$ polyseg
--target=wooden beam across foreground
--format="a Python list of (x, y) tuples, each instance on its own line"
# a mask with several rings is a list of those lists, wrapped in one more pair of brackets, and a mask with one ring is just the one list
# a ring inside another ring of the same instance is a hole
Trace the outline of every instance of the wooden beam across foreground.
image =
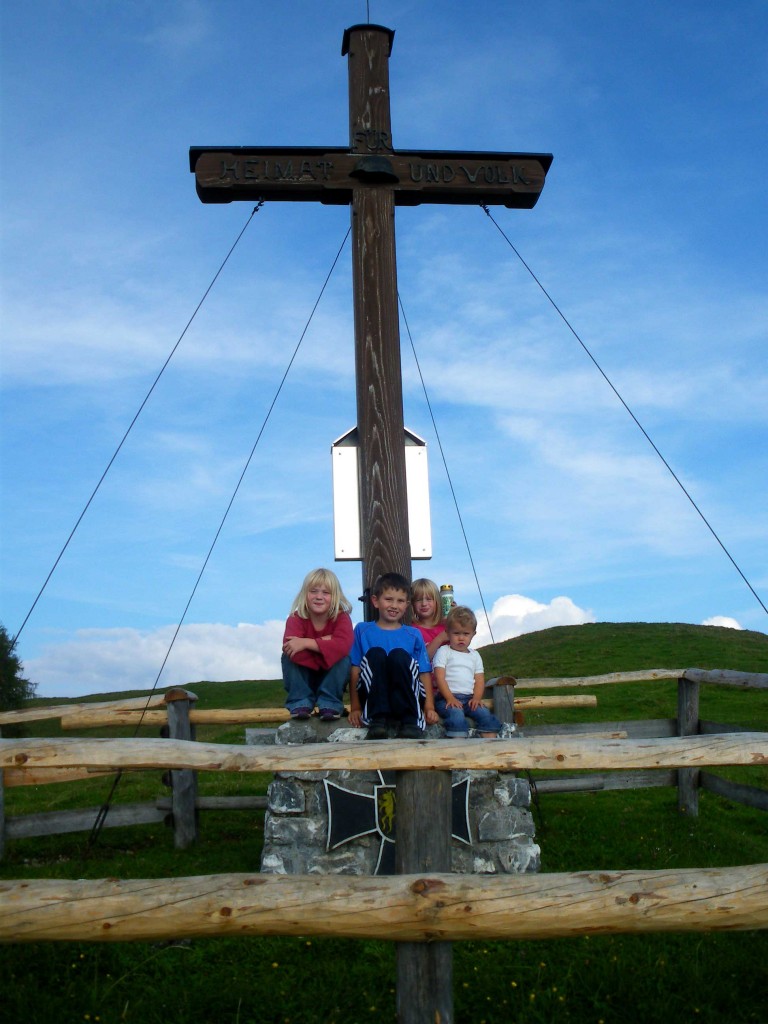
[(318, 743), (289, 746), (249, 746), (166, 739), (118, 738), (0, 739), (0, 769), (74, 767), (144, 769), (149, 768), (247, 772), (350, 770), (432, 770), (465, 769), (512, 771), (531, 769), (596, 769), (665, 768), (768, 764), (768, 733), (751, 732), (693, 736), (611, 740), (561, 736), (497, 739), (396, 740), (374, 743)]
[(255, 935), (365, 938), (421, 942), (490, 939), (535, 939), (599, 934), (674, 931), (750, 930), (768, 928), (768, 864), (729, 868), (644, 871), (613, 871), (485, 876), (429, 873), (382, 877), (241, 875), (233, 874), (160, 879), (46, 880), (0, 881), (0, 941), (126, 941)]

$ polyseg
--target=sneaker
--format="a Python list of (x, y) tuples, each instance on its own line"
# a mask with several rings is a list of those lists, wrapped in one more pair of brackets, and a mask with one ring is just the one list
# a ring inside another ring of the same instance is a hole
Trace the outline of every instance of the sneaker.
[(329, 708), (321, 708), (319, 711), (319, 717), (322, 722), (331, 722), (340, 719), (340, 712), (334, 710)]
[(414, 724), (406, 723), (401, 726), (399, 732), (399, 737), (403, 739), (412, 739), (416, 740), (425, 738), (425, 731)]
[(290, 711), (290, 718), (298, 720), (307, 720), (311, 717), (312, 709), (308, 707), (298, 707)]
[(368, 732), (366, 738), (368, 740), (383, 740), (388, 739), (389, 735), (386, 721), (382, 719), (374, 719), (368, 728)]

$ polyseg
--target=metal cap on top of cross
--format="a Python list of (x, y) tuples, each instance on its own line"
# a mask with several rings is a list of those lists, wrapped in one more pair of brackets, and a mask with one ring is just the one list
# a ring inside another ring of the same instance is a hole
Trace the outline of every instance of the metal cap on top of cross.
[(428, 203), (491, 204), (527, 209), (535, 206), (553, 157), (549, 154), (436, 151), (396, 151), (392, 142), (388, 64), (395, 32), (380, 25), (361, 24), (345, 30), (341, 52), (348, 57), (349, 99), (349, 148), (297, 147), (190, 147), (190, 164), (200, 199), (208, 204), (244, 200), (317, 201), (351, 206), (357, 409), (359, 441), (359, 480), (363, 582), (366, 593), (380, 573), (394, 571), (411, 578), (409, 546), (394, 219), (394, 206)]

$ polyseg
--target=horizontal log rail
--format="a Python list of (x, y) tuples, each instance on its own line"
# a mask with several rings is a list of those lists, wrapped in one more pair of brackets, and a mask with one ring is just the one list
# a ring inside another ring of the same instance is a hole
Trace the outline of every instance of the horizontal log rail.
[[(80, 767), (66, 768), (5, 768), (3, 772), (4, 786), (8, 788), (23, 786), (52, 784), (76, 781), (88, 778), (115, 775), (116, 769), (100, 769)], [(579, 735), (593, 739), (625, 739), (629, 736), (626, 730), (619, 728), (600, 729), (592, 727), (587, 731), (580, 733), (578, 726), (569, 728), (569, 736)], [(123, 767), (122, 772), (152, 771), (152, 769), (134, 769)]]
[(152, 941), (175, 938), (257, 935), (286, 936), (331, 936), (409, 941), (554, 938), (590, 934), (708, 930), (751, 930), (768, 928), (768, 864), (732, 868), (646, 871), (603, 871), (534, 875), (482, 876), (445, 874), (355, 877), (337, 876), (212, 875), (172, 879), (0, 881), (3, 909), (0, 919), (0, 941)]
[[(594, 676), (539, 678), (517, 678), (515, 682), (517, 690), (528, 690), (592, 686), (641, 682), (685, 679), (694, 682), (735, 687), (747, 689), (768, 689), (768, 674), (742, 672), (727, 670), (704, 670), (695, 668), (677, 669), (665, 669), (661, 668), (612, 673)], [(499, 677), (499, 682), (512, 681), (512, 677)]]
[(755, 732), (640, 739), (595, 739), (589, 736), (456, 740), (394, 740), (378, 743), (318, 743), (284, 746), (248, 746), (165, 739), (118, 738), (0, 739), (0, 768), (17, 769), (63, 768), (160, 769), (245, 772), (348, 770), (433, 770), (464, 769), (511, 771), (534, 769), (597, 769), (662, 768), (768, 764), (768, 733)]
[(689, 681), (713, 685), (726, 686), (750, 689), (768, 689), (768, 674), (762, 673), (746, 673), (729, 670), (705, 670), (692, 668), (685, 670), (683, 677)]
[(165, 693), (159, 693), (135, 698), (99, 702), (85, 702), (55, 705), (43, 705), (11, 711), (0, 712), (0, 728), (4, 725), (61, 718), (70, 715), (75, 715), (83, 711), (91, 712), (124, 709), (145, 709), (160, 708), (165, 706)]
[[(586, 687), (615, 684), (655, 681), (676, 680), (682, 677), (686, 669), (670, 669), (661, 668), (633, 671), (619, 672), (588, 676), (540, 678), (515, 678), (516, 694), (521, 690), (531, 690), (555, 688)], [(512, 677), (500, 677), (498, 682), (503, 682), (508, 678), (511, 683)]]
[[(76, 730), (109, 726), (138, 725), (149, 727), (159, 727), (167, 722), (166, 710), (143, 710), (119, 708), (92, 712), (86, 707), (62, 716), (61, 725), (63, 730)], [(189, 713), (189, 722), (194, 725), (243, 725), (284, 722), (290, 720), (290, 712), (285, 708), (199, 709), (193, 707)], [(597, 696), (589, 694), (572, 695), (530, 696), (515, 697), (515, 708), (519, 710), (586, 707), (597, 707)], [(492, 707), (493, 700), (483, 700), (485, 706)]]

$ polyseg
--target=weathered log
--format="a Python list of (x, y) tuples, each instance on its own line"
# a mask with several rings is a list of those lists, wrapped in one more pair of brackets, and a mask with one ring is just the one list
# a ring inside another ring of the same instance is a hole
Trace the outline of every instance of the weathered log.
[[(619, 733), (633, 739), (644, 739), (677, 736), (677, 718), (671, 719), (637, 720), (627, 720), (619, 722), (587, 722), (546, 725), (526, 725), (523, 735), (528, 738), (565, 736)], [(726, 728), (723, 733), (732, 731)]]
[[(514, 710), (545, 709), (583, 707), (597, 707), (597, 699), (595, 695), (580, 694), (574, 695), (528, 696), (522, 696), (516, 695), (514, 699)], [(483, 701), (484, 705), (495, 710), (495, 703), (492, 699)]]
[(592, 676), (544, 678), (517, 678), (517, 689), (532, 690), (537, 689), (578, 687), (650, 681), (677, 680), (688, 670), (659, 668), (614, 673)]
[(123, 709), (132, 709), (153, 708), (164, 706), (164, 694), (159, 693), (154, 695), (113, 701), (95, 702), (37, 706), (31, 708), (0, 712), (0, 725), (60, 718), (85, 712), (98, 711), (109, 711)]
[(730, 670), (706, 670), (695, 668), (688, 668), (682, 673), (682, 677), (692, 682), (720, 685), (750, 689), (763, 689), (768, 688), (768, 674), (762, 673), (747, 673)]
[[(165, 710), (144, 711), (132, 709), (119, 708), (112, 711), (91, 711), (87, 709), (63, 716), (61, 723), (62, 729), (69, 731), (113, 726), (138, 725), (156, 727), (167, 723), (167, 714)], [(257, 723), (272, 723), (289, 721), (290, 713), (286, 708), (243, 708), (239, 709), (190, 709), (189, 718), (191, 725), (213, 724), (222, 725), (247, 725)], [(583, 707), (596, 707), (598, 698), (593, 695), (562, 695), (515, 697), (514, 706), (520, 710)], [(493, 698), (482, 701), (487, 707), (494, 707)]]
[[(98, 806), (79, 810), (55, 811), (11, 817), (6, 821), (8, 839), (18, 839), (49, 835), (56, 835), (91, 830), (102, 809)], [(101, 827), (107, 828), (159, 823), (164, 821), (166, 813), (162, 808), (150, 803), (134, 803), (132, 804), (111, 804)]]
[(328, 936), (414, 941), (539, 938), (629, 932), (766, 929), (768, 925), (768, 864), (730, 868), (624, 872), (616, 871), (491, 876), (436, 874), (379, 877), (246, 875), (232, 874), (169, 879), (0, 881), (0, 941), (122, 941), (243, 935)]
[[(91, 830), (100, 812), (100, 806), (75, 810), (43, 812), (6, 818), (6, 834), (9, 839), (18, 839)], [(122, 827), (146, 824), (162, 823), (172, 811), (172, 799), (160, 798), (151, 803), (111, 804), (101, 827), (106, 828)], [(198, 797), (195, 804), (196, 810), (241, 810), (245, 811), (264, 810), (268, 804), (267, 797), (257, 795), (244, 797), (232, 796), (210, 797)]]
[(725, 734), (731, 732), (742, 732), (753, 731), (754, 727), (732, 724), (715, 722), (710, 720), (699, 719), (699, 732), (702, 734)]
[[(118, 709), (113, 712), (91, 712), (86, 710), (62, 718), (61, 727), (65, 730), (76, 730), (124, 725), (139, 725), (156, 728), (167, 723), (167, 710), (155, 710), (144, 712), (132, 709)], [(218, 709), (190, 710), (189, 719), (192, 725), (210, 724), (225, 725), (243, 725), (289, 721), (290, 715), (286, 708), (244, 708), (242, 709)]]
[(677, 785), (677, 771), (673, 769), (653, 769), (645, 771), (635, 770), (624, 772), (603, 772), (599, 774), (587, 774), (571, 777), (556, 777), (536, 778), (535, 783), (536, 790), (542, 794), (548, 793), (571, 792), (586, 790), (601, 791), (622, 790), (665, 787), (673, 787)]
[[(195, 807), (199, 810), (214, 810), (218, 811), (239, 810), (265, 810), (269, 805), (268, 797), (260, 795), (242, 796), (201, 796), (197, 795)], [(154, 805), (158, 809), (170, 811), (172, 807), (172, 802), (170, 798), (157, 798)]]
[(700, 771), (700, 787), (732, 801), (754, 809), (768, 811), (768, 791), (765, 789), (736, 782), (705, 771)]
[(237, 772), (343, 770), (403, 770), (468, 768), (481, 770), (570, 769), (694, 767), (734, 764), (768, 764), (768, 733), (752, 732), (713, 736), (674, 737), (655, 739), (597, 740), (587, 736), (496, 739), (394, 740), (377, 743), (319, 743), (291, 746), (249, 746), (164, 739), (115, 738), (0, 739), (0, 768), (40, 768), (63, 767), (184, 769)]

